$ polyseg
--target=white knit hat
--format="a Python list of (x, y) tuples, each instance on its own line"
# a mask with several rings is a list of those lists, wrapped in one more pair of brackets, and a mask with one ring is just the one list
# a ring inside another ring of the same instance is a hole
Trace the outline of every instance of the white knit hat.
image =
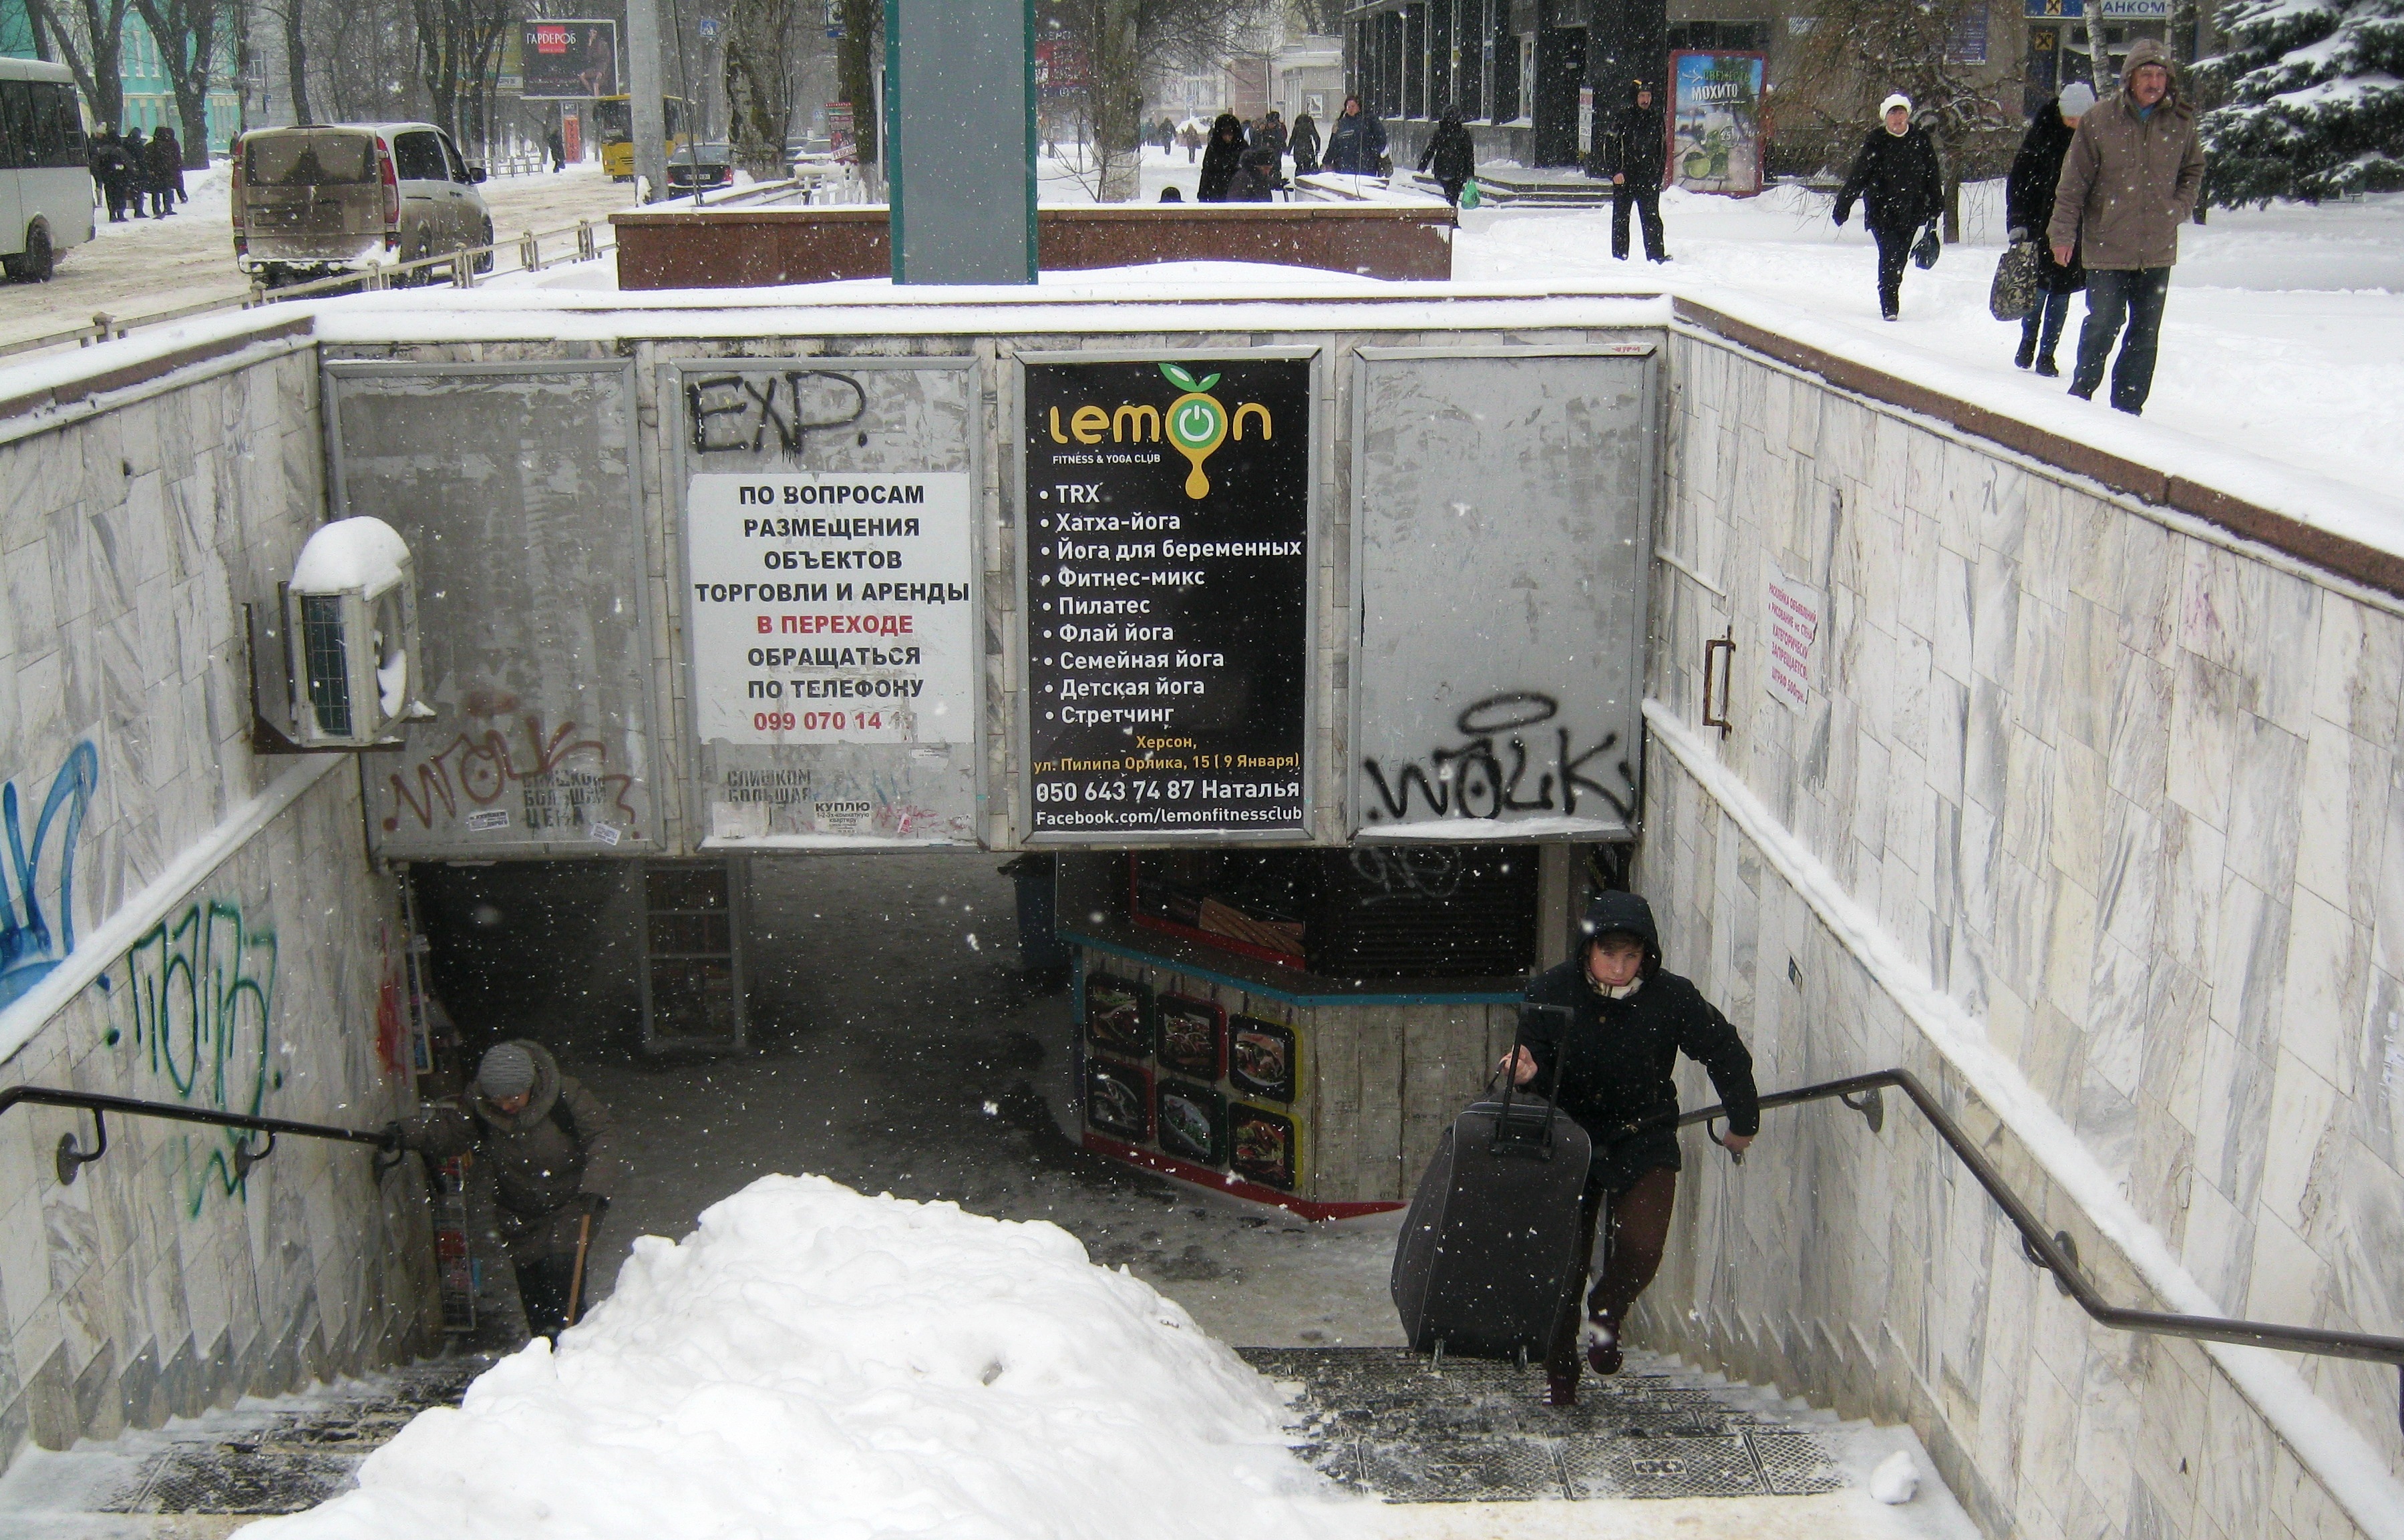
[(1908, 114), (1912, 109), (1912, 104), (1909, 98), (1900, 91), (1888, 96), (1880, 105), (1879, 115), (1882, 118), (1891, 111), (1899, 106)]
[(2084, 81), (2074, 81), (2062, 88), (2058, 98), (2059, 109), (2065, 118), (2080, 118), (2094, 106), (2097, 99), (2093, 89)]

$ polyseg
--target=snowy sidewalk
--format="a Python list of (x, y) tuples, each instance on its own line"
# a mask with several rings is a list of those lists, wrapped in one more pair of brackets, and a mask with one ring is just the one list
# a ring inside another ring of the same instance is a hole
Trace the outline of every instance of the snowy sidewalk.
[[(2253, 455), (2394, 497), (2397, 444), (2404, 441), (2404, 195), (2381, 195), (2358, 203), (2212, 211), (2209, 225), (2183, 227), (2154, 390), (2142, 422), (2190, 444), (2197, 459)], [(1878, 318), (1874, 248), (1858, 217), (1841, 231), (1829, 220), (1830, 197), (1790, 185), (1748, 201), (1669, 191), (1662, 200), (1670, 263), (1661, 267), (1610, 257), (1609, 211), (1496, 211), (1466, 215), (1456, 246), (1455, 281), (1471, 283), (1541, 278), (1689, 292), (1737, 291), (1781, 316), (1840, 333), (1848, 354), (1908, 376), (1932, 364), (1947, 365), (1947, 382), (1982, 404), (2054, 426), (2062, 409), (2107, 437), (2129, 424), (2106, 407), (2065, 398), (2085, 305), (2076, 301), (2058, 355), (2065, 378), (2047, 380), (2013, 368), (2020, 326), (1993, 321), (1986, 298), (2001, 249), (2000, 183), (1964, 187), (1964, 244), (1948, 248), (1934, 270), (1907, 271), (1899, 323)]]

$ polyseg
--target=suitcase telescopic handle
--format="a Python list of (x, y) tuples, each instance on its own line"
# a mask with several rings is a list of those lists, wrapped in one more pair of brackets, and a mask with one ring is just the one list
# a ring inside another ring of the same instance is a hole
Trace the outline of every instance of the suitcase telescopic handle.
[[(1554, 1119), (1559, 1109), (1559, 1091), (1564, 1076), (1570, 1039), (1570, 1029), (1574, 1023), (1574, 1011), (1567, 1006), (1522, 1001), (1519, 1010), (1557, 1013), (1562, 1020), (1551, 1091), (1547, 1099), (1542, 1145), (1548, 1157), (1554, 1145)], [(1513, 1096), (1516, 1086), (1516, 1061), (1520, 1045), (1516, 1028), (1511, 1067), (1503, 1073), (1504, 1088), (1502, 1110), (1496, 1120), (1490, 1149), (1500, 1151), (1503, 1131), (1510, 1121)]]

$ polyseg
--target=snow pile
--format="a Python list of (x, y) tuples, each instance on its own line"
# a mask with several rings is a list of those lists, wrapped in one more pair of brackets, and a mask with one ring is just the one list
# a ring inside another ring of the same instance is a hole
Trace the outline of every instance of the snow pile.
[(993, 1221), (944, 1204), (864, 1197), (824, 1178), (768, 1176), (708, 1209), (686, 1240), (639, 1239), (610, 1297), (552, 1353), (540, 1339), (477, 1380), (460, 1408), (426, 1411), (361, 1467), (360, 1487), (310, 1512), (245, 1529), (248, 1540), (415, 1540), (430, 1534), (482, 1540), (542, 1533), (631, 1540), (779, 1535), (1017, 1540), (1039, 1536), (1271, 1537), (1326, 1532), (1338, 1514), (1322, 1483), (1286, 1449), (1282, 1407), (1267, 1383), (1141, 1281), (1089, 1264), (1079, 1242), (1053, 1224)]
[(1897, 1450), (1880, 1463), (1869, 1478), (1868, 1491), (1875, 1500), (1882, 1504), (1897, 1505), (1910, 1502), (1916, 1494), (1919, 1482), (1918, 1471), (1909, 1450)]
[(411, 558), (405, 540), (386, 523), (373, 517), (362, 516), (337, 520), (320, 527), (304, 545), (289, 583), (293, 591), (306, 595), (332, 595), (358, 589), (371, 599), (398, 583)]

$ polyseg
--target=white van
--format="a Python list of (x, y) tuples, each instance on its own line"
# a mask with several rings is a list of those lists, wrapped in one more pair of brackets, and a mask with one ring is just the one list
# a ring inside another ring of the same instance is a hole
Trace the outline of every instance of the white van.
[(69, 69), (63, 64), (0, 57), (0, 261), (10, 280), (48, 281), (61, 254), (93, 238), (94, 200), (83, 110)]

